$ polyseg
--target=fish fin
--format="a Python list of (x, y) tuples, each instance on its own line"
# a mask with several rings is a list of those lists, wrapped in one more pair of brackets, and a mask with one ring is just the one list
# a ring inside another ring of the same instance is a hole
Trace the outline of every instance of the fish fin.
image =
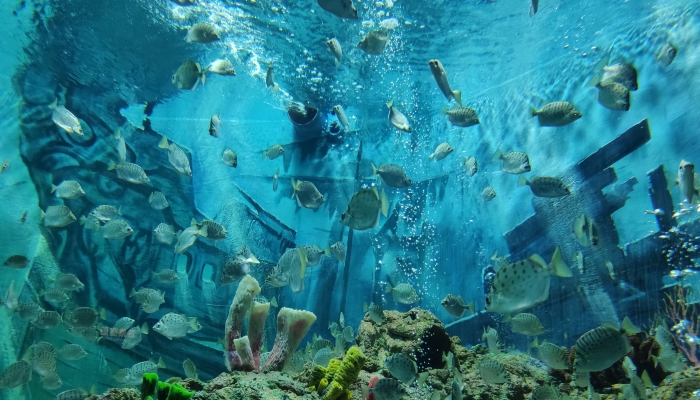
[(502, 322), (506, 323), (511, 321), (512, 319), (510, 313), (505, 313), (503, 316)]
[(58, 187), (57, 186), (52, 184), (51, 192), (49, 193), (54, 193), (57, 189)]
[(104, 308), (102, 308), (99, 313), (99, 318), (103, 320), (106, 320), (106, 312)]
[(264, 160), (267, 156), (268, 153), (267, 150), (263, 150), (262, 155), (262, 159)]
[(525, 175), (523, 174), (521, 174), (518, 179), (518, 183), (517, 184), (519, 187), (526, 186), (528, 182), (528, 181)]
[(56, 108), (57, 107), (58, 99), (59, 98), (55, 99), (49, 106), (48, 104), (49, 109), (53, 109), (52, 110)]
[(535, 15), (536, 13), (536, 11), (535, 11), (533, 3), (531, 1), (529, 12), (529, 16), (531, 17)]
[(295, 196), (297, 191), (297, 184), (293, 177), (291, 180), (291, 181), (293, 189), (292, 199), (294, 199)]
[(429, 159), (432, 160), (434, 159), (435, 153), (431, 153), (433, 154), (429, 155)]
[(331, 257), (332, 255), (330, 247), (330, 245), (328, 245), (323, 249), (323, 253), (327, 256), (325, 257)]
[(475, 305), (474, 300), (467, 305), (467, 309), (473, 316), (475, 313)]
[(453, 90), (452, 93), (454, 97), (456, 102), (461, 106), (462, 106), (462, 104), (461, 91), (457, 90)]
[(334, 59), (336, 68), (340, 66), (340, 61), (338, 59)]
[(652, 355), (651, 355), (651, 357), (653, 361), (655, 368), (657, 367), (658, 363), (658, 356)]
[[(537, 336), (535, 336), (534, 340), (529, 344), (530, 348), (539, 348), (539, 341)], [(545, 340), (543, 343), (544, 343), (547, 341)]]
[(166, 136), (164, 134), (161, 140), (158, 145), (159, 148), (164, 149), (168, 149), (168, 141)]
[(581, 214), (581, 215), (575, 218), (573, 227), (574, 233), (577, 238), (577, 239), (581, 239), (584, 235), (583, 231), (583, 227), (585, 223), (585, 214)]
[(199, 236), (204, 237), (206, 238), (208, 235), (208, 228), (207, 226), (203, 226), (199, 231)]
[(84, 225), (87, 219), (85, 216), (81, 216), (79, 220), (79, 224), (81, 225)]
[(198, 86), (200, 81), (201, 81), (201, 77), (198, 77), (194, 85), (191, 90), (194, 91), (196, 90)]
[(366, 302), (363, 302), (363, 311), (365, 314), (368, 310), (368, 306)]
[(538, 113), (538, 111), (534, 106), (530, 106), (530, 118), (531, 118), (535, 117)]
[(500, 161), (500, 160), (503, 155), (503, 153), (501, 149), (499, 147), (494, 154), (491, 160), (492, 162), (496, 162)]
[(279, 170), (280, 172), (279, 167), (277, 167), (275, 173), (276, 176), (279, 176)]
[(641, 329), (634, 325), (628, 317), (624, 317), (622, 324), (622, 329), (629, 335), (633, 335), (637, 334), (641, 332)]
[(610, 61), (610, 56), (608, 55), (605, 57), (595, 65), (594, 70), (597, 74), (598, 73), (604, 69), (609, 63)]
[(163, 362), (162, 357), (160, 358), (159, 359), (157, 364), (158, 368), (165, 369), (166, 367), (165, 363)]
[(195, 317), (190, 317), (189, 320), (189, 327), (191, 331), (191, 332), (188, 331), (188, 333), (192, 333), (196, 332), (198, 330), (197, 324), (198, 326), (197, 318)]
[(429, 375), (428, 371), (426, 371), (419, 374), (418, 375), (418, 385), (420, 386), (424, 384), (427, 379)]
[(449, 110), (449, 107), (447, 106), (445, 106), (441, 109), (440, 114), (444, 116), (445, 115), (446, 115)]
[(253, 254), (250, 254), (249, 258), (248, 259), (249, 262), (255, 264), (260, 264), (260, 262), (258, 258)]
[(378, 174), (378, 170), (374, 164), (372, 163), (371, 162), (372, 170), (373, 170), (372, 175), (374, 176)]
[(306, 252), (303, 248), (299, 247), (298, 246), (297, 250), (299, 258), (301, 264), (300, 275), (302, 279), (305, 277), (306, 270), (307, 264), (307, 256)]
[(144, 322), (140, 329), (142, 334), (148, 334), (149, 332), (149, 328), (146, 322)]
[(115, 161), (110, 160), (108, 166), (108, 170), (114, 170), (116, 167), (115, 163), (113, 162)]
[(273, 307), (278, 307), (278, 303), (275, 297), (272, 297), (270, 301), (270, 305)]
[(386, 196), (384, 189), (383, 188), (380, 199), (381, 203), (381, 210), (382, 214), (386, 217), (388, 214), (389, 206), (389, 202)]
[(193, 219), (192, 217), (191, 221), (191, 225), (189, 226), (197, 226), (199, 225), (194, 217)]
[(148, 202), (151, 203), (152, 203), (153, 199), (153, 196), (154, 192), (153, 192), (149, 195)]
[(114, 136), (117, 140), (121, 138), (121, 132), (119, 128), (115, 131), (115, 136)]
[(645, 369), (643, 372), (641, 377), (642, 381), (643, 382), (645, 387), (652, 389), (654, 388), (654, 386), (650, 378), (647, 370)]
[(596, 73), (587, 83), (586, 86), (589, 87), (597, 87), (601, 82), (600, 83), (601, 79), (600, 73)]
[(138, 293), (133, 289), (135, 288), (132, 288), (129, 296), (130, 298), (136, 295)]
[(120, 205), (119, 208), (117, 210), (117, 214), (121, 216), (122, 214), (122, 208)]
[(392, 108), (394, 99), (393, 98), (386, 103), (387, 108), (391, 109)]
[(562, 261), (561, 251), (559, 247), (557, 247), (551, 261), (549, 265), (554, 275), (561, 277), (572, 277), (573, 274), (569, 267)]
[(393, 288), (391, 284), (389, 283), (387, 283), (387, 287), (385, 291), (385, 293), (389, 293), (393, 291)]
[(206, 83), (206, 70), (202, 70), (201, 79), (201, 80), (203, 87)]

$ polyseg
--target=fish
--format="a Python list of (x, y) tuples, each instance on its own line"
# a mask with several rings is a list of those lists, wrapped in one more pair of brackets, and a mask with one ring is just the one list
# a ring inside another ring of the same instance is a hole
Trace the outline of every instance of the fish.
[[(457, 90), (452, 90), (449, 83), (446, 72), (443, 66), (439, 60), (435, 59), (429, 61), (429, 66), (432, 73), (440, 89), (447, 99), (449, 101), (454, 98), (457, 103), (461, 106), (462, 104), (461, 96), (461, 92)], [(453, 119), (450, 117), (451, 123)], [(455, 126), (463, 126), (459, 125), (455, 124)], [(476, 114), (474, 111), (474, 117)], [(478, 116), (477, 119), (477, 123), (478, 123)]]
[(143, 168), (136, 164), (124, 161), (120, 161), (120, 163), (116, 164), (111, 160), (108, 167), (108, 170), (116, 170), (118, 178), (134, 184), (146, 184), (150, 182), (150, 180), (143, 169)]
[(14, 310), (17, 315), (22, 319), (26, 321), (31, 320), (35, 318), (39, 315), (45, 311), (41, 306), (33, 302), (29, 302), (31, 303), (27, 303), (19, 304)]
[(341, 262), (345, 262), (346, 252), (344, 243), (341, 241), (339, 241), (330, 246), (331, 253), (335, 256), (337, 260)]
[(53, 372), (41, 377), (41, 382), (44, 389), (49, 390), (55, 390), (62, 387), (63, 383), (59, 375), (55, 372)]
[(237, 166), (237, 155), (234, 151), (230, 149), (227, 149), (223, 152), (222, 161), (227, 166), (236, 168)]
[(510, 378), (504, 366), (500, 362), (493, 359), (484, 359), (479, 365), (479, 369), (480, 375), (482, 379), (488, 382), (497, 384), (504, 383), (508, 382)]
[(373, 176), (379, 175), (384, 183), (390, 187), (399, 188), (406, 188), (411, 186), (413, 182), (406, 174), (401, 166), (394, 164), (380, 164), (379, 169), (371, 162)]
[[(450, 398), (450, 400), (463, 400), (461, 384), (457, 378), (454, 378), (452, 384), (452, 390)], [(439, 393), (441, 392), (435, 391), (432, 396), (430, 400), (440, 400), (443, 398)]]
[(136, 291), (132, 288), (129, 298), (134, 297), (137, 304), (141, 304), (153, 293), (160, 295), (161, 293), (160, 291), (149, 288), (143, 288), (138, 291), (139, 292)]
[(358, 19), (358, 14), (357, 10), (353, 4), (353, 0), (317, 0), (318, 5), (323, 9), (328, 12), (342, 19), (351, 19), (355, 20)]
[(110, 220), (121, 214), (121, 207), (118, 208), (110, 205), (100, 205), (90, 212), (89, 216), (95, 217), (100, 221), (105, 222)]
[(72, 389), (61, 393), (56, 396), (54, 400), (85, 400), (86, 398), (95, 394), (95, 388), (94, 385), (88, 393), (84, 390), (80, 389)]
[(389, 283), (387, 283), (386, 293), (392, 293), (394, 301), (404, 304), (409, 305), (416, 302), (420, 300), (420, 299), (415, 290), (410, 284), (402, 283), (394, 287)]
[(116, 381), (120, 383), (124, 383), (124, 378), (126, 377), (130, 370), (130, 368), (123, 368), (121, 369), (120, 369), (113, 375), (112, 376)]
[(121, 349), (131, 349), (138, 345), (141, 342), (143, 334), (148, 334), (148, 327), (145, 322), (141, 327), (135, 327), (131, 328), (127, 331), (125, 335), (124, 340), (121, 345)]
[(401, 383), (401, 382), (392, 378), (380, 378), (374, 385), (374, 386), (368, 389), (370, 394), (374, 394), (376, 399), (387, 400), (399, 400), (408, 395), (407, 391)]
[(338, 324), (334, 322), (331, 322), (329, 325), (329, 330), (331, 331), (331, 335), (336, 338), (338, 338), (342, 337), (342, 330), (340, 329)]
[(376, 323), (381, 324), (385, 322), (385, 318), (384, 313), (382, 309), (378, 304), (372, 303), (368, 306), (365, 302), (363, 305), (363, 312), (369, 313), (370, 319)]
[(124, 238), (134, 233), (133, 227), (132, 229), (126, 220), (120, 219), (112, 219), (105, 224), (101, 229), (102, 236), (106, 239), (119, 239)]
[(683, 370), (687, 368), (685, 358), (681, 354), (674, 352), (662, 352), (657, 356), (651, 355), (652, 360), (655, 366), (660, 365), (663, 370), (668, 373), (678, 372)]
[(339, 42), (336, 38), (332, 38), (332, 39), (326, 41), (326, 43), (331, 52), (334, 57), (335, 65), (338, 66), (340, 65), (342, 58), (342, 50), (341, 46)]
[(417, 365), (415, 361), (403, 353), (396, 353), (384, 360), (384, 364), (394, 378), (410, 386), (414, 381), (418, 380), (419, 385), (423, 384), (427, 378), (429, 372), (418, 373)]
[(220, 136), (221, 126), (222, 128), (222, 122), (219, 114), (214, 114), (210, 119), (210, 125), (209, 130), (210, 136), (217, 138)]
[(340, 222), (344, 225), (356, 230), (366, 230), (378, 226), (380, 217), (380, 213), (386, 217), (388, 213), (389, 203), (384, 190), (379, 194), (376, 188), (372, 189), (364, 188), (353, 195), (345, 211), (341, 216)]
[(48, 206), (46, 210), (42, 212), (41, 219), (43, 220), (44, 226), (49, 227), (63, 227), (69, 225), (77, 220), (75, 216), (67, 206), (61, 205), (56, 206)]
[(79, 279), (76, 275), (68, 273), (57, 273), (55, 277), (51, 278), (54, 283), (54, 288), (57, 289), (67, 291), (78, 291), (84, 289), (84, 285)]
[(529, 10), (529, 14), (531, 17), (535, 15), (536, 14), (538, 10), (539, 0), (531, 0), (530, 8)]
[(10, 165), (10, 161), (8, 157), (7, 159), (5, 159), (0, 167), (0, 174), (4, 173), (9, 167)]
[(406, 132), (411, 133), (412, 129), (408, 120), (404, 114), (393, 106), (393, 98), (386, 104), (389, 109), (388, 117), (391, 124), (397, 129)]
[(115, 328), (119, 330), (128, 330), (134, 323), (136, 321), (128, 317), (122, 317), (115, 322), (114, 327)]
[(192, 172), (189, 160), (186, 155), (179, 146), (174, 143), (169, 144), (167, 139), (164, 135), (161, 141), (158, 146), (159, 148), (168, 150), (168, 159), (170, 163), (178, 173), (184, 176), (192, 177)]
[(153, 313), (159, 310), (160, 305), (164, 303), (164, 293), (153, 292), (149, 294), (141, 304), (141, 307), (143, 311), (149, 314)]
[(657, 208), (658, 209), (650, 210), (645, 210), (644, 214), (648, 214), (652, 215), (661, 216), (665, 215), (665, 213), (663, 209)]
[(529, 157), (527, 154), (521, 152), (511, 151), (505, 154), (499, 149), (497, 149), (492, 158), (493, 163), (494, 162), (502, 161), (501, 166), (501, 170), (506, 173), (518, 175), (531, 171), (531, 167)]
[(148, 200), (151, 205), (151, 207), (157, 210), (162, 210), (170, 206), (163, 193), (159, 191), (153, 191), (149, 196)]
[(81, 186), (79, 182), (71, 180), (67, 181), (62, 181), (58, 186), (52, 185), (51, 193), (55, 194), (55, 197), (67, 199), (73, 199), (85, 195), (85, 193)]
[[(223, 76), (236, 76), (235, 70), (230, 60), (226, 59), (217, 59), (209, 64), (205, 69), (205, 71), (209, 71)], [(212, 134), (213, 137), (218, 137), (218, 132), (216, 135)], [(210, 129), (210, 135), (211, 133), (211, 127)]]
[(323, 249), (316, 245), (311, 246), (304, 246), (305, 252), (306, 252), (307, 264), (308, 267), (312, 267), (318, 265), (321, 261), (322, 256), (331, 257), (331, 253), (330, 246), (327, 246)]
[(206, 225), (200, 228), (193, 218), (191, 226), (187, 228), (179, 234), (174, 250), (175, 254), (182, 254), (190, 247), (194, 244), (199, 236), (207, 238), (208, 234), (208, 229)]
[(608, 269), (609, 275), (613, 281), (616, 281), (617, 280), (617, 276), (614, 270), (614, 265), (609, 260), (605, 260), (605, 264), (607, 269)]
[(19, 306), (19, 300), (18, 296), (15, 292), (14, 287), (14, 280), (12, 280), (9, 285), (4, 298), (0, 302), (1, 304), (5, 306), (8, 310), (13, 311)]
[(12, 389), (23, 385), (29, 382), (32, 377), (32, 368), (28, 361), (20, 360), (10, 365), (0, 374), (0, 388)]
[(661, 49), (659, 53), (657, 54), (656, 59), (658, 63), (664, 67), (668, 67), (672, 63), (676, 56), (678, 51), (677, 47), (668, 41)]
[(273, 66), (271, 65), (267, 67), (266, 78), (266, 84), (267, 88), (274, 91), (278, 91), (279, 90), (279, 86), (278, 84), (274, 82), (274, 77)]
[(482, 336), (482, 340), (486, 340), (487, 346), (491, 352), (497, 355), (503, 353), (503, 344), (499, 340), (498, 332), (494, 329), (490, 327), (485, 327)]
[(318, 365), (323, 367), (327, 367), (330, 360), (334, 358), (334, 350), (327, 348), (322, 348), (315, 353), (313, 360), (312, 366), (316, 366)]
[(92, 215), (88, 215), (88, 217), (82, 216), (80, 217), (79, 221), (80, 225), (84, 225), (85, 229), (92, 230), (96, 232), (100, 230), (102, 226), (99, 220), (93, 216)]
[(317, 210), (325, 201), (325, 197), (321, 194), (313, 183), (308, 181), (296, 181), (292, 179), (293, 194), (291, 198), (296, 198), (298, 206), (314, 210)]
[(77, 117), (63, 105), (57, 105), (57, 101), (53, 101), (55, 102), (49, 106), (53, 110), (52, 117), (52, 121), (60, 128), (67, 133), (76, 135), (80, 137), (84, 136), (81, 124)]
[(453, 126), (460, 127), (469, 127), (477, 125), (480, 123), (477, 112), (473, 108), (461, 106), (456, 106), (450, 109), (446, 105), (441, 111), (441, 115), (447, 115), (449, 121)]
[(126, 161), (126, 146), (124, 138), (121, 136), (121, 132), (119, 128), (115, 133), (115, 138), (117, 141), (117, 147), (116, 145), (119, 160), (122, 161)]
[(279, 177), (279, 167), (277, 167), (275, 171), (275, 173), (273, 177), (272, 186), (273, 191), (277, 191), (278, 187)]
[(187, 378), (197, 380), (198, 376), (194, 362), (188, 358), (183, 362), (183, 369)]
[(77, 344), (65, 344), (57, 353), (58, 357), (63, 358), (61, 359), (72, 361), (76, 361), (86, 357), (88, 353), (83, 349), (83, 347)]
[(196, 90), (201, 80), (203, 86), (206, 82), (206, 71), (201, 67), (200, 63), (187, 60), (179, 66), (176, 72), (172, 75), (171, 80), (172, 84), (176, 85), (181, 90)]
[(266, 278), (265, 283), (274, 287), (281, 287), (285, 286), (289, 284), (289, 276), (288, 271), (283, 270), (279, 265), (274, 266), (273, 268)]
[(161, 334), (171, 340), (174, 338), (180, 338), (185, 336), (189, 333), (194, 333), (202, 329), (202, 327), (197, 321), (197, 317), (188, 317), (184, 314), (170, 313), (164, 314), (164, 316), (151, 328), (155, 331)]
[(255, 264), (260, 264), (260, 262), (256, 256), (253, 253), (249, 246), (245, 245), (243, 245), (239, 250), (236, 255), (244, 258), (247, 262)]
[(592, 245), (597, 246), (600, 241), (600, 234), (598, 228), (593, 219), (592, 219), (585, 214), (581, 214), (580, 216), (574, 219), (573, 226), (573, 231), (578, 241), (582, 246), (587, 247)]
[(579, 273), (584, 274), (586, 271), (586, 267), (584, 257), (582, 252), (578, 250), (575, 254), (573, 261), (575, 261), (577, 265), (579, 272)]
[(505, 323), (509, 322), (511, 326), (511, 331), (528, 336), (536, 336), (545, 333), (545, 328), (535, 314), (524, 313), (520, 313), (513, 317), (508, 314), (504, 317), (503, 322)]
[(461, 296), (456, 296), (452, 294), (448, 294), (441, 302), (441, 304), (449, 314), (458, 318), (461, 318), (466, 310), (469, 310), (470, 314), (475, 314), (475, 306), (473, 301), (468, 304), (467, 305)]
[(554, 387), (550, 385), (540, 386), (534, 389), (531, 395), (531, 400), (560, 400), (560, 394), (558, 390)]
[(496, 197), (496, 193), (494, 189), (490, 186), (488, 186), (482, 190), (481, 194), (482, 202), (488, 202), (492, 200)]
[(354, 332), (352, 326), (348, 326), (343, 329), (343, 331), (342, 336), (345, 341), (349, 343), (351, 343), (355, 341), (355, 337)]
[(683, 196), (684, 200), (691, 204), (692, 204), (694, 197), (700, 197), (698, 191), (695, 187), (694, 180), (695, 182), (694, 164), (688, 162), (684, 160), (681, 160), (679, 168), (678, 177), (677, 182), (679, 186), (682, 197)]
[(571, 190), (566, 186), (560, 178), (541, 176), (535, 177), (530, 180), (523, 174), (519, 176), (518, 182), (518, 186), (529, 186), (533, 194), (538, 197), (553, 198), (557, 198), (567, 196), (571, 194)]
[(25, 210), (22, 215), (20, 219), (20, 223), (24, 224), (25, 223), (27, 218), (28, 210)]
[(374, 30), (370, 32), (358, 43), (358, 47), (362, 50), (367, 54), (373, 55), (377, 55), (381, 54), (384, 50), (389, 37), (388, 31), (380, 29), (378, 30)]
[(221, 286), (229, 285), (237, 281), (246, 275), (250, 272), (250, 265), (248, 261), (240, 256), (235, 257), (227, 260), (222, 270), (219, 282)]
[(332, 114), (336, 116), (341, 125), (342, 125), (347, 132), (350, 128), (350, 124), (349, 119), (344, 109), (341, 105), (337, 105), (332, 107)]
[(343, 312), (341, 311), (339, 319), (339, 323), (341, 328), (345, 328), (345, 318)]
[(154, 235), (156, 239), (161, 243), (171, 245), (174, 239), (178, 238), (178, 233), (176, 233), (173, 226), (164, 223), (160, 223), (154, 230)]
[(63, 321), (71, 327), (80, 328), (93, 327), (98, 320), (99, 319), (105, 320), (105, 310), (98, 311), (89, 307), (80, 307), (73, 310), (69, 310), (63, 314)]
[(165, 363), (163, 362), (162, 358), (159, 358), (158, 362), (148, 361), (141, 362), (134, 365), (130, 368), (129, 376), (137, 377), (140, 382), (144, 373), (157, 373), (157, 369), (165, 369), (166, 367)]
[(200, 43), (207, 44), (212, 43), (221, 39), (216, 29), (210, 23), (201, 22), (192, 26), (188, 31), (187, 35), (185, 39), (187, 43)]
[(474, 176), (478, 171), (478, 163), (475, 157), (471, 156), (469, 157), (464, 157), (462, 164), (465, 168), (467, 177), (470, 177)]
[(45, 376), (56, 372), (56, 353), (54, 348), (50, 343), (44, 342), (39, 342), (29, 347), (22, 360), (29, 362), (33, 370), (41, 376)]
[(628, 89), (624, 85), (614, 82), (611, 82), (603, 84), (599, 84), (595, 87), (598, 89), (598, 103), (613, 111), (628, 111), (630, 108), (630, 94)]
[(285, 150), (284, 149), (280, 144), (276, 144), (263, 151), (262, 155), (262, 159), (266, 159), (273, 160), (277, 158), (283, 154)]
[(12, 255), (6, 259), (2, 265), (14, 269), (23, 269), (27, 267), (30, 261), (26, 256), (20, 255)]
[(44, 292), (42, 297), (47, 301), (52, 304), (60, 304), (65, 302), (69, 300), (69, 298), (65, 291), (57, 288), (49, 288)]
[[(299, 247), (294, 249), (288, 249), (280, 258), (277, 265), (271, 273), (266, 282), (278, 287), (289, 284), (294, 293), (298, 293), (302, 291), (304, 287), (304, 283), (303, 279), (306, 271), (306, 253), (304, 247)], [(276, 278), (277, 282), (271, 280)], [(284, 280), (286, 277), (286, 283)]]
[(636, 69), (631, 63), (619, 63), (608, 66), (610, 58), (607, 56), (594, 67), (595, 73), (592, 79), (587, 84), (587, 86), (592, 87), (599, 85), (603, 85), (614, 82), (620, 84), (630, 91), (634, 91), (638, 89), (638, 74)]
[(178, 283), (180, 279), (176, 271), (169, 269), (164, 269), (158, 272), (152, 271), (151, 274), (152, 279), (157, 283), (164, 284), (173, 284)]
[(566, 370), (569, 368), (569, 364), (567, 360), (567, 349), (564, 347), (555, 345), (555, 344), (545, 341), (542, 345), (535, 342), (535, 346), (537, 349), (537, 358), (549, 367), (553, 369)]
[(442, 142), (444, 143), (439, 144), (435, 150), (429, 157), (430, 160), (433, 160), (438, 161), (443, 159), (453, 152), (454, 150), (452, 146), (447, 142)]
[(205, 219), (200, 223), (198, 225), (199, 228), (203, 228), (206, 227), (207, 238), (215, 241), (220, 240), (227, 238), (227, 232), (226, 228), (222, 225), (214, 221)]
[(551, 277), (555, 275), (561, 277), (572, 277), (572, 272), (566, 264), (561, 260), (561, 250), (557, 247), (549, 265), (537, 253), (526, 260), (519, 261), (505, 266), (496, 272), (490, 291), (486, 299), (486, 310), (490, 312), (509, 313), (514, 313), (522, 311), (548, 299)]
[[(302, 372), (304, 368), (305, 362), (303, 355), (299, 352), (295, 352), (289, 359), (284, 366), (283, 369), (284, 372), (296, 374)], [(265, 364), (260, 364), (263, 365)]]
[(576, 341), (575, 348), (576, 354), (575, 361), (573, 366), (575, 375), (587, 372), (592, 372), (601, 371), (608, 368), (621, 359), (632, 350), (627, 335), (633, 335), (640, 332), (640, 329), (633, 325), (629, 318), (625, 317), (622, 324), (622, 328), (606, 323), (585, 333)]
[(559, 127), (567, 125), (581, 118), (582, 114), (576, 108), (572, 103), (564, 101), (546, 103), (539, 111), (533, 107), (530, 108), (530, 118), (537, 116), (540, 126), (549, 127)]

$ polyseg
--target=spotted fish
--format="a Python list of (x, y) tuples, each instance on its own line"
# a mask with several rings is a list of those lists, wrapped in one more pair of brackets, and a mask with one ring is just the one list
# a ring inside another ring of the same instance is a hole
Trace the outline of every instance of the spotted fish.
[(412, 181), (406, 174), (401, 166), (394, 164), (380, 164), (379, 169), (371, 162), (372, 170), (373, 170), (372, 174), (380, 176), (382, 181), (388, 186), (396, 188), (406, 188), (412, 185)]
[(470, 314), (475, 314), (475, 306), (473, 301), (468, 304), (467, 305), (461, 296), (456, 296), (452, 294), (448, 294), (441, 302), (441, 304), (445, 309), (449, 313), (457, 318), (461, 318), (464, 314), (466, 310), (469, 310)]
[(393, 106), (393, 98), (386, 104), (389, 109), (388, 117), (391, 124), (397, 129), (408, 133), (413, 132), (409, 122), (407, 118), (403, 113)]
[(415, 290), (410, 284), (403, 283), (399, 284), (395, 287), (392, 287), (391, 284), (387, 283), (386, 293), (392, 293), (393, 299), (400, 303), (409, 305), (416, 302), (420, 300), (420, 299)]
[(461, 106), (456, 106), (451, 109), (444, 107), (441, 111), (441, 115), (447, 115), (449, 121), (453, 126), (460, 127), (469, 127), (477, 125), (480, 123), (477, 112), (473, 108), (469, 107)]
[(72, 223), (78, 220), (68, 207), (63, 205), (59, 205), (57, 206), (48, 206), (46, 210), (42, 212), (42, 216), (43, 222), (46, 227), (63, 227)]
[(627, 335), (632, 335), (640, 332), (639, 328), (633, 325), (629, 318), (625, 317), (622, 324), (622, 329), (607, 323), (585, 333), (577, 340), (575, 346), (576, 356), (575, 361), (573, 366), (575, 374), (579, 374), (589, 372), (601, 371), (608, 368), (621, 359), (632, 350)]
[(356, 230), (366, 230), (378, 226), (380, 217), (379, 214), (387, 216), (389, 207), (389, 203), (385, 193), (382, 189), (381, 197), (376, 188), (372, 189), (364, 188), (353, 195), (345, 211), (341, 216), (340, 222), (344, 225)]
[(384, 364), (392, 375), (397, 379), (410, 386), (414, 381), (418, 380), (420, 386), (426, 379), (429, 373), (425, 372), (419, 374), (417, 367), (416, 362), (406, 355), (401, 353), (397, 353), (385, 359)]
[(563, 183), (561, 179), (554, 177), (547, 177), (543, 176), (535, 177), (530, 180), (528, 180), (523, 173), (518, 180), (518, 186), (529, 186), (533, 194), (538, 197), (555, 198), (567, 196), (571, 194), (570, 189)]
[(375, 322), (380, 324), (385, 322), (385, 318), (384, 313), (382, 309), (378, 304), (372, 303), (368, 306), (365, 302), (363, 305), (363, 312), (368, 312), (371, 320)]
[(521, 313), (511, 318), (508, 314), (503, 320), (503, 322), (509, 322), (511, 326), (512, 331), (518, 333), (528, 336), (536, 336), (544, 333), (545, 329), (541, 322), (534, 314), (525, 313)]
[(146, 184), (150, 182), (150, 180), (143, 169), (143, 168), (136, 164), (131, 163), (124, 161), (120, 161), (120, 163), (115, 165), (114, 161), (110, 161), (108, 168), (108, 170), (116, 170), (118, 178), (134, 184)]
[(524, 153), (520, 152), (511, 151), (505, 154), (498, 148), (491, 160), (495, 162), (502, 161), (501, 170), (506, 173), (519, 175), (530, 171), (531, 167), (528, 155)]
[(537, 358), (544, 363), (550, 368), (563, 370), (569, 368), (569, 365), (567, 361), (567, 349), (549, 342), (545, 342), (541, 344), (535, 341), (535, 346), (537, 349)]
[(435, 59), (429, 61), (429, 65), (431, 72), (435, 79), (440, 89), (449, 102), (453, 97), (460, 106), (462, 103), (461, 96), (461, 92), (457, 90), (452, 90), (449, 83), (446, 72), (443, 66), (439, 60)]
[(540, 126), (553, 127), (558, 127), (567, 125), (581, 118), (582, 114), (578, 111), (572, 103), (562, 101), (556, 102), (548, 103), (539, 110), (531, 106), (530, 116), (533, 117), (537, 116)]
[(493, 383), (499, 384), (500, 383), (505, 383), (509, 381), (509, 375), (501, 363), (493, 359), (485, 359), (480, 363), (479, 367), (479, 371), (481, 376), (483, 380)]
[(164, 135), (161, 141), (157, 147), (168, 150), (168, 159), (170, 163), (176, 171), (178, 173), (184, 176), (192, 177), (192, 172), (189, 160), (187, 156), (177, 144), (173, 143), (168, 143), (167, 139)]

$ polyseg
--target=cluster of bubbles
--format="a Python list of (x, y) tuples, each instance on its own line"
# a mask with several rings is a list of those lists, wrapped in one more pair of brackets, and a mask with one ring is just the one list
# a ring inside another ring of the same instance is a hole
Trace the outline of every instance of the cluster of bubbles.
[(663, 253), (666, 258), (668, 265), (675, 269), (698, 268), (694, 260), (700, 256), (700, 237), (691, 235), (675, 227), (661, 236), (667, 241)]

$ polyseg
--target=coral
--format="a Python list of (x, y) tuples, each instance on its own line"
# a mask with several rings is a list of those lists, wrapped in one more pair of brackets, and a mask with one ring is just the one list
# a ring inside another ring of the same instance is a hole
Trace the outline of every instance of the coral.
[(693, 394), (700, 389), (700, 368), (695, 367), (679, 372), (677, 372), (667, 377), (657, 389), (652, 394), (650, 398), (652, 400), (669, 400), (692, 399), (697, 397)]
[(326, 373), (326, 368), (318, 365), (313, 368), (312, 372), (308, 381), (308, 387), (314, 390), (319, 384), (324, 377)]
[(240, 338), (244, 319), (250, 308), (254, 296), (260, 292), (260, 287), (256, 279), (247, 274), (240, 282), (231, 305), (229, 311), (225, 326), (225, 340), (224, 344), (225, 350), (225, 364), (229, 371), (237, 370), (242, 368), (242, 364), (241, 359), (236, 350), (234, 340)]
[[(690, 362), (696, 367), (700, 366), (700, 353), (698, 347), (698, 335), (700, 332), (700, 307), (696, 304), (688, 304), (686, 300), (689, 290), (682, 286), (677, 286), (671, 289), (671, 294), (665, 293), (664, 306), (661, 312), (666, 319), (674, 326), (684, 325), (683, 336), (678, 333), (674, 333), (674, 338), (677, 346), (687, 359)], [(685, 340), (686, 337), (692, 338), (694, 340)]]
[[(350, 385), (356, 381), (361, 370), (366, 360), (366, 358), (362, 352), (357, 346), (352, 346), (347, 352), (342, 362), (336, 359), (331, 360), (327, 368), (325, 368), (325, 376), (319, 381), (317, 392), (323, 393), (323, 400), (333, 400), (353, 397), (349, 390)], [(312, 380), (313, 376), (316, 372), (316, 368), (312, 374)]]
[(86, 400), (142, 400), (139, 393), (138, 389), (119, 389), (113, 388), (104, 393), (100, 395), (88, 396)]
[(308, 331), (310, 327), (316, 320), (316, 316), (311, 312), (300, 310), (295, 310), (284, 307), (280, 309), (277, 318), (277, 332), (274, 345), (267, 362), (262, 369), (264, 371), (278, 371), (282, 369), (286, 363), (293, 355), (301, 341)]
[(253, 363), (254, 370), (260, 370), (260, 353), (263, 343), (264, 326), (270, 307), (270, 303), (265, 303), (263, 304), (253, 301), (250, 311), (250, 315), (248, 325), (248, 336), (252, 353)]
[(234, 343), (236, 351), (240, 359), (241, 363), (239, 370), (250, 371), (254, 369), (254, 364), (252, 351), (248, 336), (245, 336), (239, 339), (234, 339)]
[(161, 382), (159, 381), (157, 385), (157, 399), (160, 400), (167, 400), (168, 397), (171, 389), (171, 385), (169, 383), (165, 382)]
[(231, 374), (227, 373), (222, 374), (205, 385), (203, 390), (195, 394), (192, 400), (268, 400), (277, 399), (300, 400), (316, 400), (320, 398), (316, 393), (307, 391), (304, 384), (297, 379), (293, 379), (284, 373), (274, 371), (262, 374), (254, 372), (239, 372)]
[(328, 364), (326, 371), (325, 377), (329, 382), (333, 380), (334, 378), (335, 373), (338, 371), (342, 364), (341, 360), (337, 359), (331, 359)]
[(158, 382), (159, 378), (157, 374), (153, 373), (144, 373), (142, 378), (141, 395), (141, 399), (143, 400), (147, 397), (152, 396), (155, 392), (156, 386)]
[(185, 390), (180, 384), (176, 383), (171, 386), (167, 400), (187, 400), (192, 399), (195, 393)]

